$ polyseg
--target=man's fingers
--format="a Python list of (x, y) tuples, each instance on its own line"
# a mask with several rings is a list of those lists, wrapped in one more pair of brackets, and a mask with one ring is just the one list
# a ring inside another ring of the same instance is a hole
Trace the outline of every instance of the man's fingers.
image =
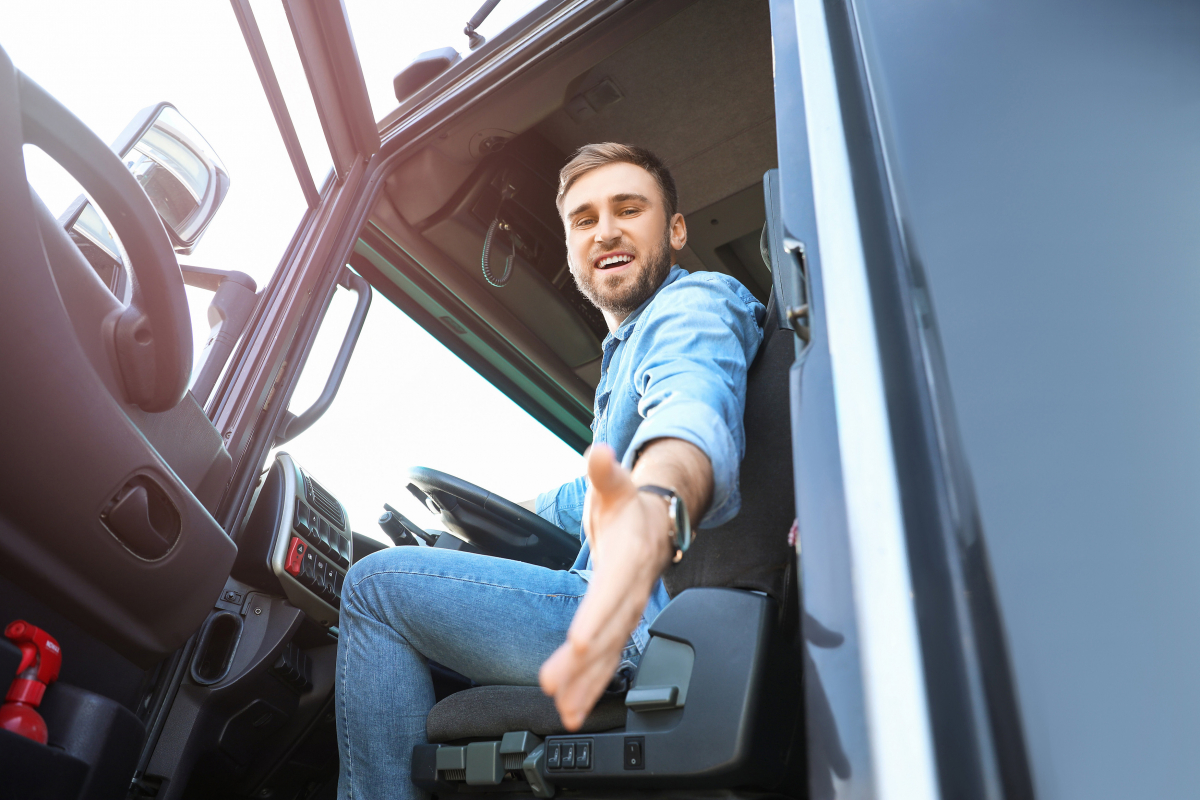
[[(598, 658), (594, 657), (584, 659), (568, 659), (573, 662), (567, 670), (565, 661), (561, 663), (564, 668), (559, 682), (553, 695), (556, 708), (565, 727), (573, 732), (581, 726), (609, 683), (616, 666), (609, 658)], [(568, 652), (564, 648), (554, 655)], [(552, 668), (557, 671), (558, 663)]]
[(545, 694), (553, 697), (561, 688), (564, 676), (568, 674), (570, 657), (565, 644), (554, 652), (543, 664), (539, 671), (539, 683)]
[(587, 457), (587, 470), (588, 478), (594, 490), (602, 496), (619, 492), (628, 485), (632, 485), (629, 476), (616, 460), (614, 451), (608, 445), (598, 444), (590, 448)]

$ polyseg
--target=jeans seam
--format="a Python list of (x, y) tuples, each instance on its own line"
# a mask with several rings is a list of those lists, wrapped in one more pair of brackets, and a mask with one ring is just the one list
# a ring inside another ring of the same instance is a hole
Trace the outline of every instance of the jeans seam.
[[(354, 800), (355, 795), (353, 773), (353, 759), (350, 738), (348, 712), (345, 705), (345, 696), (347, 684), (348, 657), (342, 659), (341, 692), (338, 692), (338, 700), (345, 729), (343, 733), (344, 737), (347, 762), (346, 769), (349, 800)], [(345, 637), (344, 642), (347, 647), (347, 656), (350, 635), (348, 630), (343, 630)], [(343, 642), (338, 642), (340, 648)]]
[(388, 569), (375, 571), (361, 578), (354, 585), (355, 589), (368, 579), (376, 576), (394, 574), (436, 578), (456, 581), (494, 588), (516, 591), (538, 597), (549, 598), (561, 597), (577, 599), (582, 598), (585, 594), (558, 593), (550, 594), (533, 591), (520, 587), (516, 587), (474, 579), (417, 570)]

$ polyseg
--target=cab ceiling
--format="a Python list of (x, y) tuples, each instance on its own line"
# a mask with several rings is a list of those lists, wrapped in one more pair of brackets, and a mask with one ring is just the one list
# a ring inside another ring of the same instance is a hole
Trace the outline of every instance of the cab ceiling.
[[(494, 133), (515, 135), (534, 129), (566, 155), (590, 142), (617, 141), (646, 146), (665, 160), (675, 176), (680, 196), (680, 210), (686, 215), (761, 182), (763, 173), (776, 165), (770, 26), (767, 0), (702, 0), (688, 5), (641, 35), (612, 34), (582, 45), (576, 54), (520, 81), (490, 103), (438, 135), (431, 144), (399, 166), (388, 181), (385, 198), (408, 224), (418, 224), (441, 208), (479, 163), (478, 141)], [(618, 89), (622, 98), (586, 119), (573, 119), (566, 109), (569, 102), (608, 79)], [(653, 5), (672, 5), (661, 0)]]
[(768, 8), (765, 0), (702, 0), (571, 81), (564, 103), (609, 79), (624, 97), (586, 119), (576, 121), (562, 105), (536, 127), (539, 132), (566, 154), (590, 142), (615, 141), (641, 145), (660, 155), (669, 165), (679, 188), (681, 211), (686, 215), (761, 181), (763, 173), (776, 164), (772, 63)]

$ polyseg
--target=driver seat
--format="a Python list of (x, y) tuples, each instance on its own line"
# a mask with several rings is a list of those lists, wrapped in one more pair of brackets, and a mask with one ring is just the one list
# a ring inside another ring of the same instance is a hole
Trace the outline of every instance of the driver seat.
[[(764, 341), (748, 372), (745, 417), (746, 452), (741, 468), (742, 512), (726, 525), (701, 531), (687, 557), (663, 575), (672, 600), (651, 626), (649, 642), (627, 691), (605, 694), (579, 731), (566, 732), (551, 701), (538, 687), (481, 686), (454, 693), (435, 705), (427, 719), (427, 743), (413, 749), (412, 782), (434, 795), (527, 792), (549, 798), (561, 789), (579, 793), (656, 789), (727, 789), (726, 796), (802, 787), (801, 653), (795, 555), (787, 540), (795, 517), (788, 378), (796, 353), (796, 336), (782, 308), (781, 269), (772, 269), (772, 289), (764, 322)], [(779, 211), (778, 172), (772, 169), (764, 177), (767, 217), (762, 251), (767, 264), (785, 265)]]

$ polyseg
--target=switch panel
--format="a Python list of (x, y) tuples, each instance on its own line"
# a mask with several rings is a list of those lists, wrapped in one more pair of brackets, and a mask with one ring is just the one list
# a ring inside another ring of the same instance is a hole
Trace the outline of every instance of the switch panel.
[(590, 770), (592, 766), (592, 753), (595, 741), (591, 739), (554, 739), (546, 741), (546, 769), (552, 772)]
[(353, 544), (344, 506), (325, 490), (315, 484), (307, 473), (286, 453), (279, 453), (263, 491), (282, 493), (277, 507), (283, 511), (271, 544), (268, 566), (277, 577), (288, 599), (318, 624), (328, 626), (337, 625), (342, 582), (353, 561)]

